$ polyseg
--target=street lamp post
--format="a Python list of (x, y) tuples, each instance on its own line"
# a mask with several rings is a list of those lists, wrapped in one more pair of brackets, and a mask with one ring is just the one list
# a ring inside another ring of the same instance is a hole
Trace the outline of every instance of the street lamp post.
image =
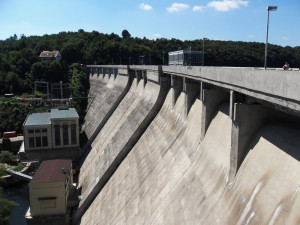
[(202, 66), (204, 66), (204, 53), (205, 55), (204, 50), (204, 43), (206, 42), (204, 42), (206, 38), (203, 38), (203, 51), (202, 62)]
[(277, 10), (277, 6), (268, 6), (267, 9), (268, 12), (267, 23), (266, 39), (265, 52), (265, 56), (264, 69), (266, 69), (267, 65), (267, 60), (268, 44), (268, 37), (269, 21), (269, 12), (271, 11), (275, 11)]

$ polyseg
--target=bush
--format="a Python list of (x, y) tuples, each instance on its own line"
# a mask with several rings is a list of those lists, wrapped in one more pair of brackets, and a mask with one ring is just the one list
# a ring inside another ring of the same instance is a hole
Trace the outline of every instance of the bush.
[(2, 149), (7, 151), (11, 151), (11, 142), (9, 138), (3, 138), (2, 143)]
[(16, 159), (14, 155), (11, 153), (7, 151), (2, 151), (0, 154), (0, 163), (5, 163), (9, 164), (13, 163)]
[(5, 225), (9, 224), (9, 218), (10, 214), (13, 209), (17, 204), (15, 202), (7, 200), (7, 199), (2, 198), (2, 189), (0, 186), (0, 225)]

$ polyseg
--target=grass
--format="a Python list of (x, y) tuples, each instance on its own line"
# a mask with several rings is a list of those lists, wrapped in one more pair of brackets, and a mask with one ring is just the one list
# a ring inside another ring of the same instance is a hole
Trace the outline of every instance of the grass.
[(8, 175), (9, 174), (5, 171), (7, 170), (2, 169), (0, 169), (0, 177)]
[(12, 170), (16, 171), (20, 171), (25, 167), (21, 164), (18, 164), (18, 165), (11, 168)]

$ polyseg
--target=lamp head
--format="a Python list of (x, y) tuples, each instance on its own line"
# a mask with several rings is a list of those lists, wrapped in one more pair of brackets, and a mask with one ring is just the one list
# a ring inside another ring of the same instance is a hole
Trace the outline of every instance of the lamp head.
[(277, 6), (268, 6), (267, 9), (269, 11), (276, 11), (277, 10)]

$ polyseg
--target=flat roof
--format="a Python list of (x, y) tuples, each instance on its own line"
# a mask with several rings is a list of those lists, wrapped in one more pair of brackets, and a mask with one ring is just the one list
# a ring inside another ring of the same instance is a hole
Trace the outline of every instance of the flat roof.
[(77, 111), (76, 112), (75, 108), (70, 108), (63, 110), (55, 109), (51, 109), (50, 118), (51, 119), (58, 119), (75, 118), (79, 118)]
[(56, 160), (51, 160), (43, 161), (34, 176), (30, 183), (47, 183), (64, 182), (68, 176), (68, 173), (64, 173), (62, 167), (66, 172), (70, 169), (72, 161), (73, 160), (59, 159), (54, 159)]
[(177, 51), (170, 52), (167, 54), (171, 55), (184, 54), (188, 53), (186, 54), (203, 54), (203, 51), (199, 51), (189, 50), (179, 50)]
[(46, 113), (48, 112), (44, 113), (33, 113), (28, 116), (26, 121), (24, 125), (26, 126), (37, 125), (46, 125), (51, 124), (50, 117), (50, 113)]

